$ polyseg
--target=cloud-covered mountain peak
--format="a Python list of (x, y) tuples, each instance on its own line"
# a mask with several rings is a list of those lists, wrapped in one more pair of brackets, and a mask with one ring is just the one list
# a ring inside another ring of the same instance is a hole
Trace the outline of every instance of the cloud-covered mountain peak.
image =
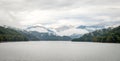
[(55, 35), (64, 36), (72, 36), (70, 37), (74, 36), (72, 37), (76, 36), (74, 37), (79, 36), (80, 36), (86, 33), (93, 32), (93, 31), (106, 28), (111, 27), (111, 25), (115, 25), (112, 23), (113, 24), (109, 23), (105, 23), (107, 24), (101, 23), (102, 24), (98, 23), (100, 24), (86, 25), (75, 26), (71, 25), (65, 25), (50, 27), (49, 25), (49, 27), (45, 25), (39, 24), (32, 25), (27, 27), (26, 30), (29, 31), (36, 31), (40, 33), (50, 33)]
[(36, 24), (34, 25), (29, 26), (25, 29), (28, 31), (36, 31), (42, 33), (53, 33), (55, 32), (51, 30), (45, 26), (41, 24)]

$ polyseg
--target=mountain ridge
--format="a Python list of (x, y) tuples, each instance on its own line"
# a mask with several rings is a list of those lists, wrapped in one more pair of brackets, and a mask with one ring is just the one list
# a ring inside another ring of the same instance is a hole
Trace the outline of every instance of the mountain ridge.
[[(36, 31), (42, 33), (53, 33), (54, 35), (63, 36), (70, 36), (72, 38), (75, 38), (84, 34), (95, 31), (96, 30), (104, 29), (109, 27), (113, 27), (109, 25), (103, 25), (97, 24), (99, 25), (93, 24), (95, 25), (82, 25), (78, 26), (66, 25), (58, 26), (60, 27), (56, 26), (55, 28), (53, 27), (48, 27), (44, 25), (40, 24), (36, 24), (34, 25), (33, 25), (26, 27), (27, 28), (23, 30), (30, 31)], [(75, 35), (77, 37), (74, 37)], [(72, 36), (73, 36), (73, 37), (72, 37)]]
[(109, 43), (107, 42), (112, 43), (120, 43), (120, 31), (119, 33), (120, 29), (120, 26), (114, 28), (110, 28), (99, 30), (98, 30), (85, 34), (81, 37), (73, 39), (72, 41), (76, 41), (89, 42), (102, 42), (105, 43), (105, 42)]

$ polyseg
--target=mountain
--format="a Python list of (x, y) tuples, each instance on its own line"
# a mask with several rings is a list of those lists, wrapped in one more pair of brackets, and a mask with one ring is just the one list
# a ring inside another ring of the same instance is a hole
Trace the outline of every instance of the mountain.
[[(26, 36), (30, 36), (28, 37), (30, 40), (70, 40), (72, 39), (68, 36), (62, 36), (55, 34), (57, 33), (55, 29), (49, 28), (45, 26), (38, 24), (36, 25), (30, 26), (25, 29), (27, 32), (24, 32), (28, 35)], [(36, 38), (31, 38), (33, 39), (29, 38), (30, 37), (32, 37), (29, 35), (32, 35)]]
[[(6, 26), (2, 27), (4, 26), (0, 26), (0, 42), (14, 41), (35, 41), (39, 40), (37, 41), (44, 40), (71, 40), (71, 38), (67, 36), (60, 36), (56, 35), (51, 31), (48, 29), (44, 27), (38, 26), (34, 27), (36, 26), (32, 27), (26, 28), (31, 30), (28, 31), (24, 30), (22, 30), (17, 28), (13, 28)], [(38, 33), (38, 29), (41, 28), (43, 30), (44, 29), (48, 31), (46, 32), (47, 31), (43, 32), (44, 31), (40, 32), (40, 30)], [(36, 29), (32, 29), (35, 28), (37, 28), (37, 32)]]
[(45, 25), (38, 24), (30, 26), (29, 26), (25, 29), (23, 29), (29, 32), (33, 33), (33, 30), (35, 32), (39, 32), (39, 34), (47, 34), (53, 36), (51, 35), (60, 36), (67, 36), (73, 38), (75, 37), (76, 38), (75, 36), (79, 37), (80, 36), (83, 34), (88, 33), (88, 31), (84, 29), (78, 29), (75, 27), (71, 25), (66, 25), (58, 26), (57, 28), (57, 26), (53, 28), (54, 27), (46, 27)]
[(110, 27), (114, 27), (112, 28), (119, 26), (120, 25), (120, 21), (116, 21), (114, 22), (102, 22), (97, 24), (89, 25), (81, 25), (76, 28), (79, 29), (84, 29), (88, 31), (88, 32), (92, 32), (96, 30), (105, 29)]
[[(108, 27), (114, 28), (119, 26), (120, 25), (120, 21), (114, 21), (116, 22), (112, 21), (114, 22), (104, 22), (96, 24), (90, 25), (81, 25), (75, 28), (79, 29), (83, 29), (87, 31), (88, 31), (88, 33), (98, 30), (105, 29), (110, 28)], [(76, 37), (84, 35), (86, 33), (82, 34), (81, 34), (77, 36)]]
[(81, 25), (78, 27), (76, 28), (87, 29), (93, 28), (96, 29), (101, 29), (106, 27), (102, 25), (93, 25), (89, 26)]
[(5, 26), (0, 26), (0, 42), (14, 41), (28, 41), (27, 37), (23, 34), (12, 28)]
[(26, 28), (25, 30), (30, 31), (36, 31), (42, 33), (54, 33), (54, 31), (52, 29), (48, 28), (43, 25), (39, 24), (35, 24), (37, 25), (33, 25)]
[(35, 31), (30, 31), (29, 33), (36, 37), (38, 41), (39, 40), (71, 40), (71, 38), (67, 36), (61, 36), (55, 35), (51, 33), (42, 33)]
[[(86, 25), (75, 26), (71, 25), (66, 25), (56, 26), (52, 27), (39, 24), (28, 26), (22, 30), (20, 29), (13, 28), (6, 26), (0, 26), (0, 40), (3, 41), (1, 40), (10, 41), (18, 41), (16, 40), (20, 41), (23, 40), (24, 42), (24, 40), (28, 41), (29, 40), (34, 40), (32, 41), (37, 40), (72, 40), (70, 39), (78, 40), (80, 39), (80, 40), (84, 40), (85, 39), (81, 39), (79, 37), (83, 37), (85, 33), (86, 36), (86, 32), (88, 34), (90, 34), (88, 37), (90, 37), (92, 38), (93, 36), (91, 37), (91, 35), (92, 33), (92, 35), (98, 36), (99, 34), (102, 35), (100, 34), (101, 32), (103, 36), (105, 34), (106, 36), (106, 33), (103, 33), (108, 31), (111, 30), (113, 28), (117, 27), (119, 24), (109, 23), (106, 24), (102, 23), (101, 24), (99, 23), (100, 24)], [(86, 40), (93, 41), (93, 39), (86, 39)], [(100, 31), (98, 31), (102, 29), (104, 29), (104, 30)], [(96, 38), (95, 36), (95, 39), (99, 38), (102, 36)], [(109, 29), (106, 28), (108, 28), (111, 27), (111, 29)], [(78, 39), (74, 39), (74, 38), (78, 38)], [(93, 32), (94, 30), (95, 32), (95, 33)], [(106, 29), (107, 29), (106, 31), (105, 29)], [(98, 35), (96, 35), (97, 33)]]
[(106, 27), (103, 25), (91, 25), (89, 26), (81, 25), (76, 28), (78, 29), (84, 29), (88, 31), (89, 32), (96, 31), (94, 30), (104, 29)]
[(18, 30), (19, 32), (26, 36), (26, 38), (30, 41), (35, 41), (40, 39), (38, 38), (32, 34), (32, 33), (25, 30)]
[(116, 23), (112, 22), (114, 23), (108, 22), (104, 23), (102, 23), (90, 25), (85, 25), (75, 26), (67, 24), (67, 25), (52, 26), (48, 26), (40, 24), (37, 24), (26, 27), (26, 29), (25, 30), (29, 32), (29, 31), (32, 32), (30, 31), (35, 31), (41, 33), (42, 34), (46, 34), (46, 33), (50, 35), (63, 36), (68, 36), (72, 38), (76, 38), (81, 36), (87, 33), (88, 33), (92, 32), (96, 30), (105, 29), (109, 27), (113, 27), (113, 28), (119, 25), (119, 21), (118, 23), (114, 22)]
[(103, 42), (116, 43), (120, 43), (120, 26), (119, 26), (115, 28), (109, 28), (100, 30), (96, 30), (96, 31), (85, 34), (83, 36), (79, 38), (74, 39), (71, 41), (81, 41), (94, 42)]
[(81, 34), (73, 34), (69, 36), (72, 38), (72, 39), (81, 37), (83, 35)]
[(72, 38), (76, 38), (82, 36), (83, 34), (91, 32), (96, 30), (106, 28), (103, 26), (98, 26), (94, 25), (90, 26), (81, 25), (77, 27), (75, 26), (69, 25), (65, 25), (53, 27), (48, 27), (44, 25), (38, 24), (34, 25), (33, 25), (26, 27), (26, 29), (25, 30), (29, 32), (34, 31), (38, 32), (42, 34), (47, 34), (48, 33), (50, 35), (63, 36), (68, 36)]
[[(84, 25), (76, 26), (72, 26), (68, 25), (70, 26), (66, 25), (56, 28), (58, 29), (54, 29), (57, 31), (59, 28), (59, 31), (55, 33), (58, 35), (62, 35), (63, 37), (63, 35), (68, 36), (72, 37), (70, 38), (76, 38), (81, 36), (87, 33), (88, 33), (92, 32), (96, 30), (105, 29), (110, 27), (114, 27), (112, 28), (119, 26), (120, 25), (119, 22), (120, 24), (119, 20), (118, 22), (107, 22), (101, 23), (90, 25)], [(77, 37), (75, 37), (75, 36), (76, 36)]]

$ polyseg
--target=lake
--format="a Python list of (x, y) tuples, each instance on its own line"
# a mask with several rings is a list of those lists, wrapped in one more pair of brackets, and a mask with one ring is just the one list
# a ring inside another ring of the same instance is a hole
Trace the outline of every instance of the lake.
[(14, 42), (0, 43), (0, 61), (120, 61), (120, 44), (108, 43), (100, 43), (84, 42), (78, 42), (62, 41), (31, 41), (29, 42)]

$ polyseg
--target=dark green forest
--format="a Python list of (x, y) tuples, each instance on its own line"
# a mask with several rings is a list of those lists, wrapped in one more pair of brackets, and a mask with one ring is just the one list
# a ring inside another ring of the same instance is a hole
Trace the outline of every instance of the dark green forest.
[(81, 37), (79, 38), (74, 39), (71, 41), (76, 41), (89, 42), (97, 42), (110, 43), (120, 43), (120, 26), (119, 26), (115, 28), (101, 29), (103, 30), (97, 30), (93, 32), (85, 34)]
[(49, 40), (56, 41), (58, 40), (62, 41), (63, 40), (64, 41), (68, 41), (72, 39), (68, 36), (61, 36), (50, 33), (41, 33), (36, 31), (32, 31), (26, 32), (28, 31), (22, 31), (22, 32), (29, 40), (36, 41), (42, 40), (49, 41)]
[(25, 36), (21, 33), (20, 33), (14, 29), (10, 28), (11, 27), (6, 27), (0, 26), (0, 42), (15, 41), (25, 41), (29, 40), (25, 37), (27, 36)]

